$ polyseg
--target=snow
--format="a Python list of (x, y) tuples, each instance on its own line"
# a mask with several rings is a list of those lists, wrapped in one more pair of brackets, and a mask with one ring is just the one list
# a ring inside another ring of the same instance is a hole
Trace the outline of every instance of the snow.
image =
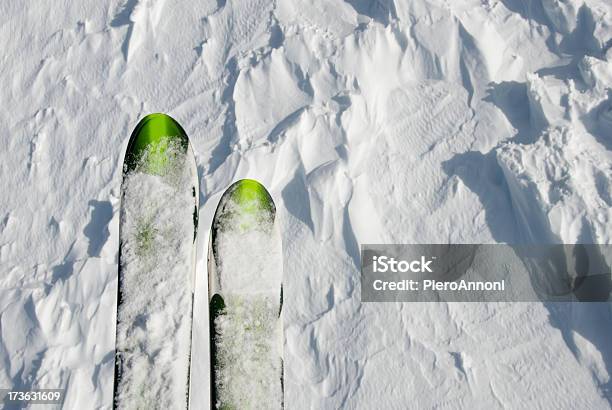
[(279, 348), (280, 333), (278, 315), (278, 297), (258, 295), (230, 295), (224, 299), (226, 306), (224, 313), (215, 320), (215, 328), (218, 332), (218, 346), (217, 355), (219, 369), (216, 378), (218, 382), (216, 408), (242, 408), (261, 409), (280, 408), (282, 402), (281, 379), (281, 352)]
[[(250, 201), (239, 205), (232, 198), (227, 198), (218, 206), (223, 209), (218, 215), (218, 234), (215, 241), (215, 247), (216, 274), (219, 280), (219, 289), (213, 290), (223, 295), (230, 294), (245, 295), (252, 294), (279, 293), (282, 274), (282, 260), (279, 254), (281, 248), (277, 225), (274, 224), (274, 216), (266, 209), (255, 209), (258, 205), (257, 201)], [(246, 206), (250, 211), (243, 211)]]
[[(150, 408), (160, 406), (164, 408), (184, 408), (188, 397), (193, 276), (193, 178), (186, 153), (178, 141), (168, 143), (165, 153), (169, 161), (161, 166), (157, 163), (152, 163), (148, 158), (152, 154), (150, 149), (145, 151), (136, 169), (127, 173), (122, 184), (123, 196), (120, 237), (121, 241), (121, 307), (118, 311), (117, 338), (116, 344), (121, 363), (121, 381), (117, 387), (116, 396), (118, 408)], [(151, 164), (156, 165), (155, 169), (162, 175), (150, 174)]]
[(121, 165), (130, 133), (142, 115), (166, 111), (180, 122), (193, 142), (200, 182), (200, 209), (191, 383), (191, 408), (207, 408), (209, 379), (206, 251), (210, 224), (221, 193), (235, 180), (252, 177), (264, 183), (275, 200), (283, 247), (285, 404), (290, 408), (470, 407), (475, 408), (609, 408), (612, 400), (612, 313), (609, 303), (374, 304), (359, 301), (359, 245), (365, 243), (610, 243), (612, 144), (612, 14), (609, 0), (529, 1), (508, 0), (324, 1), (188, 1), (175, 4), (161, 0), (95, 2), (90, 0), (23, 7), (14, 1), (0, 4), (5, 19), (0, 24), (2, 104), (0, 233), (0, 388), (67, 388), (64, 408), (110, 408), (112, 401)]
[(280, 359), (278, 319), (278, 302), (270, 298), (248, 296), (238, 297), (230, 296), (225, 299), (227, 308), (222, 316), (215, 320), (215, 329), (219, 329), (219, 349), (217, 353), (221, 368), (216, 376), (219, 381), (217, 408), (225, 408), (224, 405), (234, 408), (265, 409), (280, 408), (282, 402), (280, 377), (281, 373)]

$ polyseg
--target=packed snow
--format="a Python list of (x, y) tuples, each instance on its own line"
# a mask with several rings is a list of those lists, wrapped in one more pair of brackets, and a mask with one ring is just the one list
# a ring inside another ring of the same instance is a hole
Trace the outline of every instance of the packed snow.
[(120, 262), (121, 276), (120, 289), (122, 302), (117, 311), (117, 330), (116, 343), (122, 375), (115, 391), (117, 408), (134, 409), (147, 409), (154, 408), (179, 409), (186, 408), (188, 397), (192, 319), (191, 321), (194, 262), (193, 187), (194, 178), (187, 153), (178, 140), (174, 140), (165, 146), (164, 157), (169, 159), (155, 170), (164, 172), (158, 175), (149, 173), (151, 146), (145, 151), (137, 167), (124, 176), (120, 231), (121, 255)]
[(0, 88), (2, 134), (0, 224), (0, 388), (66, 388), (65, 408), (111, 408), (113, 387), (121, 167), (129, 135), (140, 118), (151, 112), (167, 112), (179, 121), (194, 143), (200, 184), (200, 209), (191, 377), (191, 408), (209, 408), (209, 376), (206, 250), (210, 226), (219, 197), (234, 180), (249, 177), (263, 182), (275, 200), (283, 250), (285, 408), (609, 408), (612, 401), (612, 311), (609, 303), (360, 303), (359, 245), (366, 243), (611, 243), (612, 190), (612, 4), (607, 0), (417, 0), (413, 1), (319, 0), (236, 0), (168, 2), (163, 0), (30, 3), (2, 2)]

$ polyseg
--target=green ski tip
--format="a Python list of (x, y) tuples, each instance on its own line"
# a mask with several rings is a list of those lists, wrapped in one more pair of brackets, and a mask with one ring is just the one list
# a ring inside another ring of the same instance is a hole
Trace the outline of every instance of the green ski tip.
[(270, 229), (275, 217), (275, 207), (273, 199), (264, 186), (256, 180), (248, 179), (243, 179), (236, 182), (229, 187), (224, 195), (228, 202), (222, 200), (222, 204), (218, 210), (217, 223), (214, 231), (218, 230), (223, 231), (227, 229), (236, 230), (240, 232), (244, 232), (252, 230), (262, 230), (267, 231)]
[(256, 180), (248, 179), (238, 180), (233, 186), (234, 188), (230, 193), (232, 200), (239, 206), (242, 213), (254, 214), (263, 210), (273, 213), (274, 211), (274, 204), (270, 195), (263, 185)]
[(186, 152), (188, 147), (188, 138), (183, 128), (171, 117), (162, 113), (153, 113), (142, 118), (131, 135), (126, 153), (124, 173), (137, 169), (150, 174), (165, 175), (175, 157)]

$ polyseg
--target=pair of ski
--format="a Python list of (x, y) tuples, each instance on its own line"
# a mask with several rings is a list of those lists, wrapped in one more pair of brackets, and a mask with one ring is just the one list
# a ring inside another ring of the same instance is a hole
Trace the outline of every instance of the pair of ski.
[[(191, 348), (195, 279), (196, 243), (198, 220), (199, 187), (195, 158), (187, 134), (175, 120), (164, 114), (151, 114), (141, 120), (131, 135), (124, 160), (121, 203), (115, 368), (113, 407), (130, 409), (189, 408), (189, 388), (203, 388), (190, 379), (191, 362), (202, 358), (191, 357)], [(270, 195), (262, 185), (253, 180), (240, 180), (229, 187), (220, 200), (213, 220), (208, 248), (211, 408), (228, 409), (259, 408), (271, 409), (283, 407), (282, 348), (280, 313), (282, 303), (280, 238), (275, 222), (275, 205)]]

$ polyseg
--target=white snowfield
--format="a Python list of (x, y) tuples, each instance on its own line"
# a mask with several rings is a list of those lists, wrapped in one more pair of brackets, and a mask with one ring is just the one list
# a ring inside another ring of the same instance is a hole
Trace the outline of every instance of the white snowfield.
[(612, 313), (610, 304), (498, 303), (366, 304), (360, 302), (359, 245), (363, 243), (612, 243), (612, 4), (607, 0), (517, 0), (415, 1), (316, 0), (240, 1), (85, 0), (73, 2), (0, 1), (0, 107), (1, 143), (0, 172), (0, 389), (66, 388), (65, 409), (110, 408), (112, 404), (120, 183), (123, 156), (131, 131), (143, 115), (158, 111), (170, 113), (187, 130), (196, 151), (201, 191), (191, 396), (192, 409), (208, 409), (209, 378), (206, 252), (210, 223), (220, 195), (233, 181), (246, 177), (261, 180), (275, 199), (283, 242), (285, 404), (287, 409), (468, 408), (608, 409), (612, 400)]

